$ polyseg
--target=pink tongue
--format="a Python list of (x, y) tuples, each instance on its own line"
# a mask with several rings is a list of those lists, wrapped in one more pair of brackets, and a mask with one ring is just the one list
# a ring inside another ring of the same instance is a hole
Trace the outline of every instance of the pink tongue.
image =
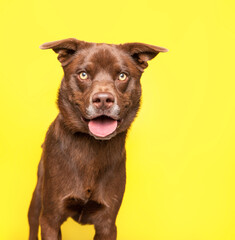
[(88, 125), (90, 132), (96, 136), (101, 137), (105, 137), (109, 135), (115, 131), (117, 127), (117, 121), (112, 119), (94, 119), (89, 121)]

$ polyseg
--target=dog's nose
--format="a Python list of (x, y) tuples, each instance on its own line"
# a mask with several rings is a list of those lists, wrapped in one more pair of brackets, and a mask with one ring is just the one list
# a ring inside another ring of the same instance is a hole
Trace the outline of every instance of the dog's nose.
[(113, 95), (111, 93), (107, 92), (98, 92), (100, 93), (95, 93), (92, 98), (92, 102), (95, 107), (99, 109), (107, 109), (113, 106), (115, 100)]

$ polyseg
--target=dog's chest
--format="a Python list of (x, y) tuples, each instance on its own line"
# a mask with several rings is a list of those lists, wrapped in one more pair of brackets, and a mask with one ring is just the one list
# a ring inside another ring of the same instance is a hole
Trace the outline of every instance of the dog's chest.
[[(104, 141), (97, 141), (90, 137), (89, 136), (80, 134), (81, 135), (68, 135), (58, 138), (54, 138), (51, 144), (53, 143), (55, 147), (48, 149), (47, 159), (50, 163), (50, 168), (59, 179), (55, 180), (60, 190), (61, 198), (65, 200), (68, 199), (76, 199), (72, 203), (94, 201), (102, 204), (103, 205), (108, 205), (107, 203), (109, 198), (108, 194), (111, 183), (116, 179), (115, 175), (118, 171), (120, 162), (124, 162), (124, 144), (117, 144), (114, 140)], [(56, 151), (52, 150), (57, 149)]]
[(76, 151), (73, 151), (73, 155), (68, 159), (69, 164), (70, 180), (70, 185), (72, 192), (76, 193), (76, 195), (85, 200), (93, 198), (100, 198), (97, 196), (101, 195), (104, 191), (105, 186), (109, 180), (110, 176), (110, 172), (112, 171), (112, 167), (107, 164), (107, 158), (106, 154), (95, 153), (91, 148), (88, 153), (87, 150), (88, 149), (76, 148)]
[(95, 211), (102, 208), (102, 206), (108, 206), (108, 201), (105, 186), (107, 185), (108, 177), (105, 172), (101, 169), (97, 168), (95, 161), (91, 162), (88, 164), (81, 164), (81, 162), (77, 163), (76, 167), (73, 170), (73, 177), (74, 181), (72, 186), (71, 184), (71, 190), (64, 200), (65, 205), (67, 209), (73, 211), (71, 212), (76, 212), (76, 216), (80, 216), (75, 220), (77, 221), (81, 221), (82, 212), (86, 209), (94, 209), (91, 211)]
[(101, 170), (96, 166), (95, 161), (90, 161), (89, 163), (85, 162), (85, 163), (80, 160), (76, 165), (77, 165), (75, 169), (75, 176), (78, 183), (78, 185), (81, 191), (84, 193), (85, 197), (90, 197), (91, 193), (93, 192), (95, 188), (98, 188), (100, 184), (101, 178), (100, 174)]

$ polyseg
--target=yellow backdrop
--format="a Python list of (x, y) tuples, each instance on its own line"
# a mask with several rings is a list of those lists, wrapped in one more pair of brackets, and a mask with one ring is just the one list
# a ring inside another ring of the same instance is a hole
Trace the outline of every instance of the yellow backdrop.
[[(235, 234), (235, 171), (235, 76), (234, 72), (235, 42), (235, 2), (231, 0), (199, 0), (195, 1), (183, 0), (148, 0), (142, 1), (126, 0), (112, 1), (108, 0), (92, 1), (69, 0), (65, 1), (55, 0), (2, 0), (0, 4), (1, 43), (0, 92), (0, 193), (0, 240), (28, 239), (27, 211), (36, 180), (36, 172), (41, 152), (40, 147), (48, 127), (58, 113), (55, 103), (57, 92), (62, 76), (62, 70), (52, 50), (41, 51), (38, 46), (44, 42), (71, 37), (95, 42), (121, 43), (134, 41), (143, 42), (168, 48), (169, 53), (159, 54), (157, 58), (151, 61), (142, 78), (143, 94), (143, 101), (141, 110), (129, 133), (127, 143), (127, 187), (123, 203), (117, 221), (119, 240), (141, 240), (145, 239), (168, 240), (235, 240)], [(81, 226), (69, 219), (62, 227), (63, 240), (91, 240), (94, 232), (93, 226)]]

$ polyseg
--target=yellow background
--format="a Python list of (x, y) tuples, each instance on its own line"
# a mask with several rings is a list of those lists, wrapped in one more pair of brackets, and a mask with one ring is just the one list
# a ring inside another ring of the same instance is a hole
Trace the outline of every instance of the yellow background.
[[(119, 240), (141, 240), (145, 239), (168, 240), (235, 240), (235, 234), (235, 163), (235, 66), (234, 62), (235, 54), (235, 2), (231, 0), (200, 0), (196, 1), (182, 0), (150, 0), (140, 1), (126, 0), (112, 1), (104, 0), (98, 1), (22, 0), (1, 0), (0, 7), (0, 62), (0, 122), (0, 240), (27, 239), (28, 234), (27, 211), (36, 180), (36, 173), (41, 151), (40, 147), (48, 127), (58, 113), (55, 103), (57, 92), (63, 72), (52, 50), (42, 51), (37, 47), (44, 42), (71, 37), (95, 42), (121, 43), (134, 41), (143, 42), (168, 48), (168, 53), (160, 54), (152, 61), (142, 77), (143, 101), (141, 110), (129, 133), (127, 144), (127, 187), (124, 199), (117, 221)], [(73, 240), (78, 239), (85, 240), (92, 239), (94, 231), (92, 226), (81, 226), (69, 219), (62, 227), (63, 240)]]

